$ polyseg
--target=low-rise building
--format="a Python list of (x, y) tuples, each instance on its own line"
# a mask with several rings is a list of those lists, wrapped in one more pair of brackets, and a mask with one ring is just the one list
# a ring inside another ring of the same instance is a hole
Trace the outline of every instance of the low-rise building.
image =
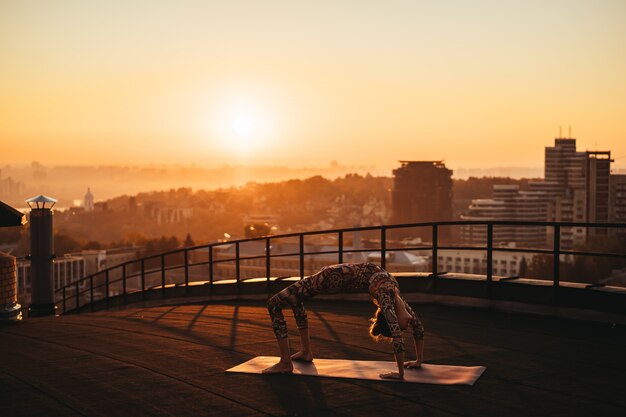
[[(53, 260), (53, 283), (55, 291), (79, 280), (84, 277), (98, 272), (112, 266), (136, 259), (144, 253), (144, 247), (126, 247), (98, 250), (87, 250), (63, 255)], [(31, 279), (31, 267), (30, 260), (25, 259), (17, 261), (18, 297), (20, 303), (28, 305), (30, 301)], [(115, 269), (109, 274), (109, 278), (112, 282), (122, 277), (122, 269)], [(82, 283), (78, 286), (81, 291), (86, 288), (86, 283)], [(133, 272), (136, 268), (129, 268), (129, 272)], [(68, 292), (75, 291), (72, 287)]]
[[(487, 269), (487, 256), (486, 251), (472, 250), (445, 250), (438, 253), (437, 264), (439, 272), (450, 272), (472, 274), (486, 275)], [(504, 252), (494, 251), (492, 255), (493, 264), (492, 270), (493, 275), (506, 277), (513, 276), (519, 276), (525, 272), (520, 269), (524, 262), (529, 265), (535, 255), (523, 252)]]
[[(55, 291), (65, 286), (77, 281), (85, 275), (85, 259), (79, 256), (69, 254), (62, 257), (53, 259), (53, 283)], [(17, 286), (18, 300), (21, 304), (26, 305), (30, 304), (31, 284), (31, 262), (27, 259), (17, 260)], [(81, 289), (85, 286), (83, 282)]]

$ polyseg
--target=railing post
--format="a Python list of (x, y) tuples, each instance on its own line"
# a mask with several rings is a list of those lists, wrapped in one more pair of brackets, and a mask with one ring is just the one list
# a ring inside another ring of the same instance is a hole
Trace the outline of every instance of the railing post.
[(238, 288), (239, 290), (240, 286), (240, 243), (236, 241), (236, 280)]
[(213, 288), (214, 277), (213, 262), (213, 245), (209, 246), (209, 254), (208, 252), (209, 260), (209, 279), (210, 289), (212, 292)]
[(300, 273), (300, 279), (303, 279), (304, 277), (304, 235), (300, 233), (299, 240), (299, 253)]
[(380, 234), (381, 244), (380, 250), (381, 258), (380, 265), (382, 269), (386, 269), (386, 228), (383, 226), (381, 229), (381, 236)]
[(343, 240), (344, 236), (343, 231), (339, 231), (338, 234), (338, 262), (339, 264), (343, 263), (343, 244), (344, 246)]
[(106, 300), (106, 309), (108, 310), (110, 306), (110, 299), (109, 280), (109, 269), (105, 270), (105, 280)]
[(79, 283), (77, 280), (75, 283), (75, 296), (76, 306), (76, 310), (78, 310), (79, 306)]
[(185, 248), (183, 252), (184, 256), (184, 266), (185, 286), (185, 292), (188, 293), (189, 283), (189, 277), (188, 258), (188, 250)]
[(432, 228), (432, 255), (431, 253), (432, 261), (431, 259), (432, 267), (432, 279), (436, 279), (438, 272), (438, 225), (433, 223)]
[(553, 232), (554, 232), (553, 252), (553, 277), (554, 299), (556, 303), (558, 300), (558, 292), (560, 284), (560, 224), (555, 224)]
[(93, 313), (94, 309), (94, 298), (93, 279), (93, 275), (92, 275), (88, 278), (90, 278), (90, 302), (91, 310)]
[(166, 294), (165, 293), (165, 255), (162, 254), (160, 257), (161, 263), (161, 276), (162, 298), (165, 298)]
[(487, 227), (487, 246), (486, 248), (487, 252), (486, 269), (487, 267), (486, 274), (486, 278), (488, 285), (491, 284), (493, 277), (493, 224), (488, 222)]
[(63, 312), (65, 315), (66, 311), (66, 286), (64, 286), (63, 289)]
[(486, 264), (487, 269), (486, 273), (487, 289), (488, 296), (491, 296), (491, 286), (493, 279), (493, 224), (488, 222), (487, 227), (487, 266)]
[(269, 289), (270, 282), (271, 266), (271, 252), (270, 254), (271, 249), (270, 238), (266, 237), (265, 253), (266, 271), (266, 283)]
[(127, 282), (126, 263), (124, 263), (123, 266), (122, 271), (123, 277), (122, 281), (123, 289), (123, 296), (124, 304), (128, 303), (127, 302)]
[(142, 258), (141, 261), (141, 289), (142, 299), (145, 300), (145, 258)]

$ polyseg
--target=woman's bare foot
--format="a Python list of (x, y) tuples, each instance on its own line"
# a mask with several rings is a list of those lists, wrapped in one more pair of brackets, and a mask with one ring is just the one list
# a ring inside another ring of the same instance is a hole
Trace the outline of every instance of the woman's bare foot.
[(263, 370), (262, 373), (265, 374), (270, 374), (291, 373), (293, 370), (293, 364), (290, 362), (283, 362), (281, 361), (270, 367)]
[(308, 362), (312, 362), (313, 358), (312, 354), (313, 353), (309, 352), (298, 351), (298, 352), (292, 355), (291, 358), (292, 360), (297, 361)]

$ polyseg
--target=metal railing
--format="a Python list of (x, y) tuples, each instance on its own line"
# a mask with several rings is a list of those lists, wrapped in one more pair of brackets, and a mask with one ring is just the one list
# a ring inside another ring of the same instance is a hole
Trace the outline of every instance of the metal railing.
[[(606, 223), (502, 221), (446, 221), (347, 228), (276, 235), (205, 244), (173, 250), (122, 263), (87, 276), (56, 290), (56, 301), (61, 303), (63, 313), (89, 305), (94, 309), (94, 303), (104, 301), (105, 307), (109, 308), (111, 297), (122, 298), (121, 304), (127, 304), (129, 294), (141, 293), (141, 300), (146, 300), (146, 291), (161, 290), (161, 296), (165, 299), (167, 287), (184, 287), (186, 294), (190, 284), (190, 267), (206, 266), (207, 279), (202, 282), (211, 289), (220, 278), (215, 276), (216, 265), (235, 262), (235, 281), (238, 287), (244, 281), (241, 276), (242, 262), (256, 260), (264, 263), (264, 277), (269, 287), (272, 274), (272, 260), (285, 257), (297, 257), (299, 264), (299, 277), (305, 278), (305, 256), (336, 254), (337, 263), (342, 263), (346, 254), (364, 252), (380, 252), (379, 265), (385, 269), (388, 254), (397, 251), (431, 251), (431, 278), (435, 280), (445, 271), (438, 271), (438, 255), (439, 251), (464, 250), (486, 251), (486, 268), (485, 281), (488, 288), (493, 283), (493, 253), (498, 252), (513, 252), (549, 255), (552, 259), (552, 286), (557, 289), (560, 285), (560, 258), (565, 255), (574, 255), (625, 259), (626, 253), (615, 253), (580, 251), (561, 249), (562, 230), (566, 228), (607, 229), (626, 229), (626, 224)], [(518, 248), (493, 246), (494, 227), (500, 226), (525, 227), (538, 227), (552, 229), (552, 248)], [(442, 228), (453, 226), (486, 226), (486, 246), (472, 246), (440, 245)], [(394, 232), (406, 230), (411, 228), (430, 228), (431, 244), (421, 245), (389, 247), (389, 235)], [(358, 248), (347, 248), (344, 243), (346, 234), (364, 232), (377, 235), (379, 243), (378, 247)], [(324, 235), (335, 236), (336, 250), (320, 250), (305, 251), (305, 238)], [(293, 239), (297, 241), (298, 251), (284, 253), (274, 253), (272, 243), (284, 239)], [(264, 248), (264, 254), (241, 257), (241, 246), (249, 242), (260, 242)], [(234, 256), (217, 258), (215, 254), (235, 245)], [(160, 281), (157, 285), (146, 286), (146, 276), (158, 274)], [(206, 251), (206, 259), (194, 263), (190, 254), (196, 254), (200, 251)], [(182, 275), (177, 277), (166, 279), (167, 272), (182, 269)], [(168, 257), (178, 257), (181, 262), (173, 265), (166, 263)], [(136, 288), (132, 289), (128, 285), (131, 281), (136, 282)], [(113, 284), (117, 289), (121, 285), (121, 291), (110, 291)], [(67, 308), (71, 302), (74, 308)]]

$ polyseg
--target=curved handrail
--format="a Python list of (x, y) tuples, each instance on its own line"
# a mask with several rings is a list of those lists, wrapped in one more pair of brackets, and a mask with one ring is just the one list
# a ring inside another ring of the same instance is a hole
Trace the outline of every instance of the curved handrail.
[[(435, 260), (439, 250), (478, 250), (487, 251), (487, 260), (486, 283), (491, 284), (493, 278), (492, 259), (493, 252), (519, 252), (543, 254), (549, 254), (558, 260), (561, 255), (601, 256), (606, 257), (624, 257), (626, 254), (564, 250), (560, 249), (561, 228), (579, 227), (590, 228), (625, 229), (626, 224), (620, 223), (551, 222), (531, 221), (492, 221), (463, 220), (457, 221), (426, 222), (345, 228), (282, 234), (220, 242), (216, 242), (171, 250), (118, 264), (84, 277), (56, 290), (57, 294), (62, 293), (63, 312), (66, 313), (66, 291), (71, 290), (76, 300), (76, 309), (81, 307), (79, 299), (82, 294), (90, 293), (90, 304), (94, 304), (94, 290), (104, 287), (105, 299), (108, 307), (110, 295), (110, 285), (121, 281), (123, 285), (123, 294), (125, 299), (127, 294), (126, 287), (127, 279), (140, 278), (142, 295), (146, 292), (145, 279), (146, 275), (161, 271), (161, 287), (165, 297), (165, 271), (184, 268), (184, 282), (174, 284), (189, 286), (189, 266), (209, 265), (209, 286), (214, 284), (213, 265), (226, 262), (235, 262), (237, 283), (241, 282), (240, 271), (241, 261), (260, 259), (266, 259), (266, 278), (269, 284), (271, 269), (271, 259), (282, 257), (300, 257), (300, 278), (304, 277), (304, 256), (336, 253), (338, 263), (343, 262), (344, 253), (372, 252), (376, 251), (380, 252), (380, 265), (385, 269), (387, 252), (411, 250), (430, 250)], [(493, 226), (553, 227), (553, 249), (497, 247), (493, 245)], [(438, 241), (439, 228), (447, 226), (487, 226), (486, 246), (439, 246)], [(392, 248), (387, 246), (387, 231), (417, 227), (431, 227), (432, 245)], [(343, 242), (345, 233), (378, 231), (380, 235), (380, 247), (364, 249), (345, 249)], [(305, 252), (304, 238), (308, 236), (337, 234), (337, 250)], [(299, 238), (299, 251), (291, 253), (271, 253), (271, 241), (288, 238)], [(256, 256), (240, 256), (240, 246), (246, 242), (265, 242), (265, 254)], [(214, 248), (235, 246), (235, 258), (214, 259)], [(208, 261), (189, 264), (189, 252), (208, 249)], [(165, 258), (182, 253), (184, 263), (174, 266), (166, 266)], [(559, 287), (559, 262), (553, 262), (553, 287)], [(146, 271), (146, 263), (152, 260), (160, 260), (160, 266)], [(140, 271), (129, 275), (126, 270), (133, 264), (140, 264)], [(122, 278), (110, 280), (110, 274), (122, 268)], [(94, 286), (94, 279), (104, 275), (106, 282)], [(432, 265), (432, 276), (436, 277), (438, 273), (436, 261)], [(87, 284), (89, 288), (81, 291)]]

